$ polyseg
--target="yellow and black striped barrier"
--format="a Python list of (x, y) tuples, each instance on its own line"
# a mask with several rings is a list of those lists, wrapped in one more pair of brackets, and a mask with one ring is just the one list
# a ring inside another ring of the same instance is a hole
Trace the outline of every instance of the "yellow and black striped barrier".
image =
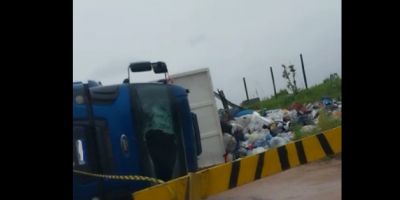
[(298, 141), (292, 142), (280, 147), (268, 150), (264, 152), (237, 160), (233, 162), (223, 164), (196, 172), (167, 182), (163, 184), (158, 185), (135, 192), (132, 195), (135, 200), (151, 200), (155, 199), (162, 200), (170, 200), (174, 199), (179, 200), (196, 200), (205, 199), (210, 196), (259, 179), (299, 165), (318, 160), (341, 152), (341, 138), (342, 134), (341, 127), (338, 127), (319, 134), (304, 138)]

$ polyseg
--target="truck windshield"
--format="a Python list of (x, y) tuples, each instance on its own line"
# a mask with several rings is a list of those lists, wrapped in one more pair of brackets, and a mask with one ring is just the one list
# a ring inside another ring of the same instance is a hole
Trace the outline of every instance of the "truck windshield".
[[(136, 120), (138, 125), (138, 135), (140, 140), (143, 141), (145, 150), (143, 154), (148, 154), (150, 158), (148, 160), (154, 171), (156, 177), (165, 180), (167, 180), (186, 174), (182, 137), (182, 132), (179, 126), (178, 116), (174, 99), (167, 85), (159, 84), (134, 84), (134, 101), (136, 115)], [(141, 155), (142, 157), (147, 155)]]
[(174, 127), (174, 119), (171, 106), (171, 99), (167, 97), (169, 96), (166, 90), (162, 90), (161, 88), (148, 87), (148, 89), (139, 91), (139, 97), (141, 101), (144, 117), (143, 123), (144, 127), (144, 132), (146, 135), (151, 133), (151, 130), (160, 130), (169, 135), (174, 135), (175, 132)]

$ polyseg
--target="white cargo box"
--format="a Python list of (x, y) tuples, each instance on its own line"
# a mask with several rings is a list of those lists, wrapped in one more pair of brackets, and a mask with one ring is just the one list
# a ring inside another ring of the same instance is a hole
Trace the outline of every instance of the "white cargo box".
[(202, 148), (202, 152), (199, 158), (198, 163), (200, 168), (222, 163), (224, 162), (223, 154), (225, 153), (219, 118), (217, 110), (216, 101), (213, 92), (213, 87), (210, 73), (208, 67), (196, 70), (190, 71), (178, 74), (170, 75), (172, 79), (172, 84), (178, 85), (189, 90), (189, 94), (188, 97), (191, 110), (193, 112), (197, 115), (200, 133)]

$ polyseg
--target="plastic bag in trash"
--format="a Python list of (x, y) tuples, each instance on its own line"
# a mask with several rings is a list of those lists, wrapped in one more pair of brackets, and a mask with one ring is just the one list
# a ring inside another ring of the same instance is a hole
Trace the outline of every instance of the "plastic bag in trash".
[(239, 153), (238, 157), (242, 157), (247, 156), (247, 154), (248, 150), (244, 148), (240, 148), (238, 151), (238, 155)]
[(319, 112), (319, 110), (315, 109), (313, 111), (312, 109), (311, 115), (314, 120), (317, 116), (318, 118)]
[(313, 104), (309, 103), (306, 105), (306, 109), (308, 110), (312, 110), (313, 106)]
[(240, 148), (238, 149), (243, 148), (247, 148), (249, 144), (248, 141), (242, 141), (244, 142), (240, 142)]
[(277, 147), (282, 146), (288, 143), (288, 142), (289, 141), (284, 138), (277, 136), (275, 137), (273, 137), (270, 141), (269, 146), (270, 148), (274, 148)]
[(265, 140), (268, 142), (273, 138), (271, 134), (266, 134), (265, 136)]
[(260, 131), (260, 130), (268, 128), (273, 122), (272, 120), (265, 118), (261, 116), (257, 113), (255, 112), (252, 117), (250, 123), (248, 125), (249, 130), (252, 131)]
[(288, 141), (292, 140), (294, 137), (294, 133), (292, 132), (282, 132), (284, 133), (279, 133), (278, 136), (283, 138), (287, 140)]
[(278, 136), (276, 135), (285, 131), (283, 127), (283, 125), (280, 127), (276, 127), (272, 129), (271, 130), (271, 135), (274, 136)]
[(250, 135), (247, 141), (249, 143), (254, 143), (258, 140), (263, 139), (265, 139), (265, 135), (264, 134), (260, 134), (260, 133), (255, 132), (251, 134)]
[(266, 118), (271, 120), (274, 121), (285, 121), (285, 118), (287, 121), (290, 117), (289, 116), (289, 111), (285, 109), (277, 109), (273, 110), (267, 111), (267, 116)]
[(251, 134), (247, 133), (245, 135), (244, 133), (244, 138), (247, 143), (248, 138), (249, 140), (250, 135)]
[(264, 152), (265, 151), (267, 151), (262, 147), (257, 147), (257, 148), (247, 151), (247, 154), (248, 156), (253, 155)]
[(256, 111), (253, 110), (245, 109), (246, 110), (242, 110), (234, 114), (234, 117), (240, 117), (245, 115), (254, 114), (252, 113)]
[(263, 147), (267, 145), (268, 145), (268, 140), (267, 142), (266, 137), (263, 137), (255, 141), (253, 147)]
[[(243, 128), (242, 126), (234, 121), (230, 121), (229, 124), (230, 128), (231, 126), (230, 133), (230, 134), (234, 136), (237, 142), (246, 140), (245, 136), (244, 138)], [(239, 144), (236, 145), (239, 146)]]
[(317, 118), (313, 120), (314, 124), (318, 124), (319, 122), (319, 117), (317, 117)]
[(229, 123), (232, 127), (232, 132), (230, 133), (241, 132), (243, 133), (243, 126), (238, 123), (235, 121), (230, 121)]
[(297, 116), (297, 111), (295, 110), (291, 110), (288, 112), (288, 116), (290, 120), (290, 121), (295, 122), (293, 123), (297, 122), (298, 114)]
[(272, 120), (265, 118), (259, 115), (259, 113), (255, 112), (253, 112), (253, 114), (244, 115), (240, 117), (235, 118), (235, 122), (241, 126), (242, 128), (243, 126), (243, 132), (247, 133), (248, 132), (260, 131), (260, 130), (268, 128), (273, 122)]
[(322, 99), (321, 99), (324, 106), (329, 106), (333, 104), (333, 102), (332, 98), (328, 97), (322, 97)]
[(291, 121), (286, 121), (288, 122), (278, 122), (273, 125), (275, 126), (271, 126), (271, 131), (270, 131), (273, 136), (277, 136), (276, 135), (283, 132), (287, 132), (289, 129)]
[(290, 125), (290, 121), (289, 121), (285, 123), (283, 127), (284, 130), (287, 131), (289, 130)]
[(316, 128), (316, 126), (314, 125), (306, 125), (302, 127), (301, 130), (301, 131), (305, 133), (306, 132), (310, 132)]
[(257, 133), (264, 134), (270, 134), (270, 130), (268, 129), (262, 129), (258, 131), (257, 132)]
[(224, 133), (223, 136), (223, 140), (226, 153), (227, 152), (232, 152), (236, 149), (237, 143), (236, 139), (231, 135), (227, 133)]
[(248, 129), (247, 127), (249, 124), (251, 120), (252, 116), (252, 114), (246, 114), (248, 115), (239, 116), (241, 117), (236, 117), (234, 118), (235, 122), (236, 123), (240, 125), (243, 129), (244, 132), (248, 133)]

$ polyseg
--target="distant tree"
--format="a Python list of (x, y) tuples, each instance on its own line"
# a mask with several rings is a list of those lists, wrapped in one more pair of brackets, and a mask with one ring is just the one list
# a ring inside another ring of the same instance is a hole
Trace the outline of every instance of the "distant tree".
[(289, 94), (287, 90), (286, 89), (282, 89), (280, 90), (278, 91), (280, 92), (277, 92), (276, 96), (283, 96)]
[(334, 74), (330, 74), (330, 79), (333, 80), (340, 78), (339, 77), (337, 73), (332, 73)]
[(295, 72), (294, 65), (289, 65), (287, 68), (284, 64), (283, 66), (282, 64), (283, 70), (284, 68), (282, 76), (287, 80), (287, 86), (288, 90), (292, 91), (295, 95), (298, 91), (298, 89), (296, 83), (295, 76)]
[(329, 78), (324, 79), (323, 82), (323, 83), (327, 83), (331, 81), (333, 81), (341, 78), (339, 76), (337, 73), (332, 73), (334, 74), (330, 74)]

